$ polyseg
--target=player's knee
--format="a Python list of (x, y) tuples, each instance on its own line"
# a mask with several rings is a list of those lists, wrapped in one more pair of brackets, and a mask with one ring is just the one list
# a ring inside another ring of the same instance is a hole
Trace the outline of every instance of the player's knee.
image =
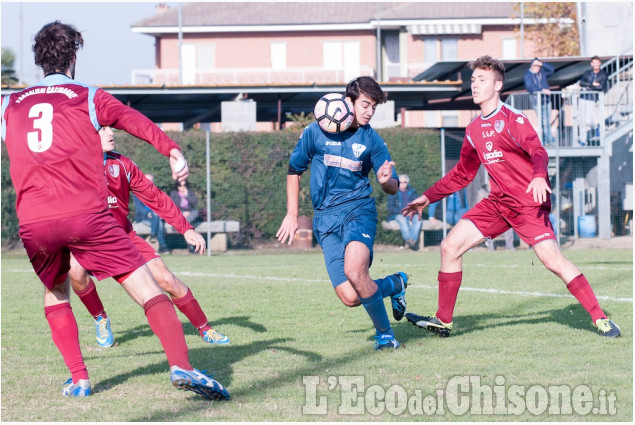
[(365, 273), (362, 271), (356, 268), (350, 268), (352, 269), (345, 270), (346, 277), (353, 286), (354, 287), (364, 281), (365, 277), (367, 273)]
[(339, 294), (339, 297), (343, 304), (348, 307), (356, 307), (360, 305), (361, 303), (358, 298), (356, 294), (352, 295), (353, 294)]
[(440, 247), (441, 255), (444, 257), (455, 257), (459, 256), (459, 248), (452, 238), (445, 237), (441, 242)]
[(162, 290), (171, 294), (176, 291), (178, 285), (175, 276), (171, 272), (168, 271), (156, 274), (153, 275), (159, 286)]

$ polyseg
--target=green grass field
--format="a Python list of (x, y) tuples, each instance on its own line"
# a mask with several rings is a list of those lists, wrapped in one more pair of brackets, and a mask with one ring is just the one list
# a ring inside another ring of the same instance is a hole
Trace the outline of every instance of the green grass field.
[[(518, 421), (633, 421), (633, 250), (571, 250), (564, 253), (587, 275), (605, 311), (621, 326), (623, 337), (616, 340), (600, 337), (584, 310), (556, 277), (545, 270), (530, 250), (488, 252), (478, 249), (464, 255), (464, 280), (455, 311), (453, 337), (440, 339), (403, 321), (392, 324), (403, 348), (390, 353), (372, 351), (373, 327), (363, 308), (345, 308), (333, 293), (319, 250), (304, 252), (281, 249), (274, 251), (237, 251), (215, 256), (172, 255), (165, 258), (169, 267), (190, 286), (213, 325), (232, 339), (230, 347), (207, 346), (181, 314), (193, 366), (210, 372), (233, 394), (230, 403), (207, 402), (193, 393), (177, 391), (170, 385), (167, 362), (157, 338), (151, 332), (142, 311), (112, 279), (98, 283), (98, 289), (114, 327), (116, 346), (102, 350), (95, 342), (93, 321), (74, 294), (72, 300), (94, 393), (87, 399), (65, 399), (61, 394), (61, 384), (70, 376), (52, 340), (42, 307), (43, 291), (25, 256), (7, 252), (2, 255), (1, 365), (2, 421)], [(439, 252), (399, 252), (377, 249), (371, 275), (378, 278), (402, 269), (412, 276), (407, 294), (408, 311), (424, 314), (436, 311)]]

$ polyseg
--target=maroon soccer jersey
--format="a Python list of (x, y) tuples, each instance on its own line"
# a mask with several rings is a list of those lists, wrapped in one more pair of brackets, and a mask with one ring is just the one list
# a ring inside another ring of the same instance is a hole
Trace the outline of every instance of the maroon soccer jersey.
[(549, 198), (542, 204), (535, 202), (531, 192), (525, 193), (529, 184), (535, 177), (544, 177), (549, 185), (547, 170), (549, 158), (535, 131), (524, 114), (501, 102), (497, 109), (486, 117), (479, 115), (467, 126), (458, 164), (445, 176), (424, 192), (431, 204), (467, 186), (475, 177), (482, 163), (490, 177), (491, 190), (489, 198), (515, 210), (525, 207), (541, 207), (550, 210), (551, 202)]
[(62, 74), (54, 74), (46, 77), (38, 84), (2, 98), (2, 137), (6, 143), (10, 160), (10, 173), (16, 192), (16, 207), (20, 225), (102, 211), (106, 210), (107, 189), (104, 181), (101, 145), (98, 129), (102, 126), (111, 126), (125, 131), (154, 145), (164, 156), (179, 146), (141, 113), (124, 105), (104, 90), (79, 83)]
[(130, 192), (134, 193), (139, 199), (179, 232), (183, 234), (193, 227), (182, 214), (180, 210), (174, 203), (170, 197), (154, 185), (131, 159), (117, 152), (104, 153), (104, 164), (108, 189), (108, 204), (111, 212), (117, 221), (124, 229), (128, 233), (132, 232), (133, 226), (128, 218), (129, 208)]

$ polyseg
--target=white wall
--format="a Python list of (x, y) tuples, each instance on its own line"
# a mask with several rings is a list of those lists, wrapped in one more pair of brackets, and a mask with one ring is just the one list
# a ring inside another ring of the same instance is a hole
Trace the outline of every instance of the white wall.
[(612, 56), (621, 54), (628, 50), (633, 48), (633, 2), (627, 2), (620, 3), (610, 2), (586, 2), (582, 8), (582, 15), (584, 19), (582, 26), (584, 40), (582, 44), (583, 51), (581, 52), (581, 56)]

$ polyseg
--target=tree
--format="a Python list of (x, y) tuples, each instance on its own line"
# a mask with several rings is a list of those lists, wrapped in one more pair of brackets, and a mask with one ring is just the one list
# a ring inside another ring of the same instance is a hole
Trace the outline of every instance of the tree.
[[(534, 55), (542, 57), (575, 56), (579, 55), (580, 48), (577, 21), (576, 3), (554, 2), (523, 2), (524, 8), (524, 18), (535, 20), (536, 24), (525, 25), (526, 38), (534, 42), (535, 46)], [(519, 15), (520, 13), (521, 2), (515, 6)]]
[(18, 79), (15, 75), (15, 70), (13, 69), (15, 58), (14, 52), (10, 49), (6, 48), (1, 48), (1, 83), (4, 85), (8, 85), (17, 83)]

